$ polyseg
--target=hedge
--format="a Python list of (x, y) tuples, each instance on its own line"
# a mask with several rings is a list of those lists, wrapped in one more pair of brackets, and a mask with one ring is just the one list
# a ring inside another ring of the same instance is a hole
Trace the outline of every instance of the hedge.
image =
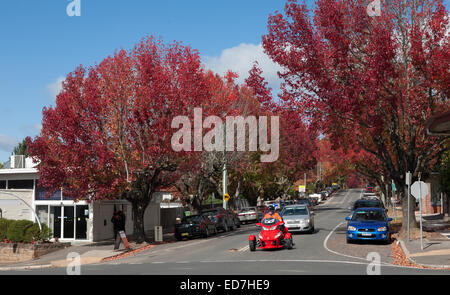
[(10, 220), (2, 218), (0, 220), (0, 241), (6, 240), (16, 243), (29, 243), (33, 241), (45, 241), (51, 238), (51, 232), (46, 224), (41, 224), (42, 228), (41, 231), (38, 224), (28, 220)]

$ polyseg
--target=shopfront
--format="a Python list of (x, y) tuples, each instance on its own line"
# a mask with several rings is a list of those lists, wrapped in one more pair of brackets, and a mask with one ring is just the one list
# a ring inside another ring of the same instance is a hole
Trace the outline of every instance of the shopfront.
[(90, 205), (85, 201), (74, 202), (73, 200), (66, 200), (62, 195), (61, 191), (57, 191), (51, 196), (45, 196), (45, 190), (37, 186), (35, 196), (35, 211), (41, 223), (45, 223), (51, 230), (54, 238), (65, 240), (90, 240), (89, 231), (91, 225), (90, 220)]

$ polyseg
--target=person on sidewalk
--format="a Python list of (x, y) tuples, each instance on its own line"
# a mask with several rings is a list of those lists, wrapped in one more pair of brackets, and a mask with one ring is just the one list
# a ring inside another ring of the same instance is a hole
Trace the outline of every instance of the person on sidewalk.
[(121, 231), (125, 231), (125, 224), (126, 220), (125, 216), (122, 211), (119, 211), (115, 210), (112, 218), (111, 221), (113, 223), (114, 235), (114, 241), (115, 239), (114, 246), (114, 250), (118, 250), (120, 246), (121, 241), (122, 241), (121, 237), (119, 233)]

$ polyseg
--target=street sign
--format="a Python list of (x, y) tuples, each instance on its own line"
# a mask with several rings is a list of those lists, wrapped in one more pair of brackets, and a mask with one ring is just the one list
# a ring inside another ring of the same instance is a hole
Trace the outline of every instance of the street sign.
[(406, 180), (406, 185), (411, 185), (412, 174), (409, 172), (407, 172), (406, 175), (405, 182)]
[(305, 185), (299, 185), (298, 187), (298, 191), (301, 192), (306, 192), (306, 188)]
[(417, 181), (413, 183), (411, 187), (411, 193), (417, 200), (422, 199), (426, 196), (428, 195), (428, 187), (426, 183), (422, 181)]
[(227, 203), (230, 198), (229, 194), (227, 192), (224, 196), (224, 199)]

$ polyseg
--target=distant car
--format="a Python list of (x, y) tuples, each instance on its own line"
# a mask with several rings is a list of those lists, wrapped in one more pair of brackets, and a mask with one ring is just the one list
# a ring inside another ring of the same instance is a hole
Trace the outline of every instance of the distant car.
[(318, 193), (322, 195), (322, 200), (326, 200), (329, 194), (325, 191), (322, 191)]
[(323, 199), (323, 198), (321, 194), (311, 194), (308, 196), (312, 198), (316, 198), (318, 199), (318, 203), (321, 203)]
[(326, 190), (319, 192), (325, 194), (325, 197), (328, 198), (330, 196), (330, 192)]
[(177, 240), (181, 240), (185, 238), (189, 239), (195, 237), (199, 237), (199, 236), (207, 238), (212, 234), (217, 234), (217, 228), (215, 223), (208, 218), (208, 216), (202, 215), (193, 215), (182, 218), (184, 219), (179, 224), (175, 224), (175, 237)]
[(240, 222), (238, 217), (237, 214), (229, 210), (225, 210), (224, 208), (220, 207), (217, 208), (208, 210), (205, 210), (202, 212), (210, 216), (214, 216), (217, 220), (217, 226), (218, 230), (223, 230), (221, 231), (227, 232), (231, 230), (235, 230), (238, 227), (240, 227)]
[(311, 198), (300, 198), (302, 199), (298, 199), (296, 205), (304, 205), (308, 207), (308, 211), (309, 209), (311, 212), (313, 205), (310, 199)]
[(309, 211), (307, 206), (303, 205), (292, 205), (290, 206), (286, 206), (281, 213), (283, 217), (285, 224), (289, 232), (305, 232), (314, 233), (314, 214)]
[(351, 217), (347, 217), (346, 220), (348, 221), (347, 226), (347, 230), (346, 237), (347, 243), (358, 240), (366, 240), (383, 241), (387, 243), (391, 243), (391, 237), (390, 226), (389, 222), (393, 219), (387, 217), (384, 210), (381, 208), (358, 208), (352, 215)]
[(318, 205), (319, 201), (318, 202), (318, 197), (309, 197), (309, 199), (310, 199), (313, 206), (314, 206)]
[(260, 219), (257, 218), (257, 208), (255, 207), (247, 207), (249, 208), (244, 208), (239, 211), (237, 215), (241, 223), (255, 222)]
[(383, 204), (380, 200), (376, 199), (359, 199), (354, 202), (353, 206), (350, 206), (348, 209), (352, 211), (352, 215), (356, 209), (366, 207), (371, 207), (385, 209)]

